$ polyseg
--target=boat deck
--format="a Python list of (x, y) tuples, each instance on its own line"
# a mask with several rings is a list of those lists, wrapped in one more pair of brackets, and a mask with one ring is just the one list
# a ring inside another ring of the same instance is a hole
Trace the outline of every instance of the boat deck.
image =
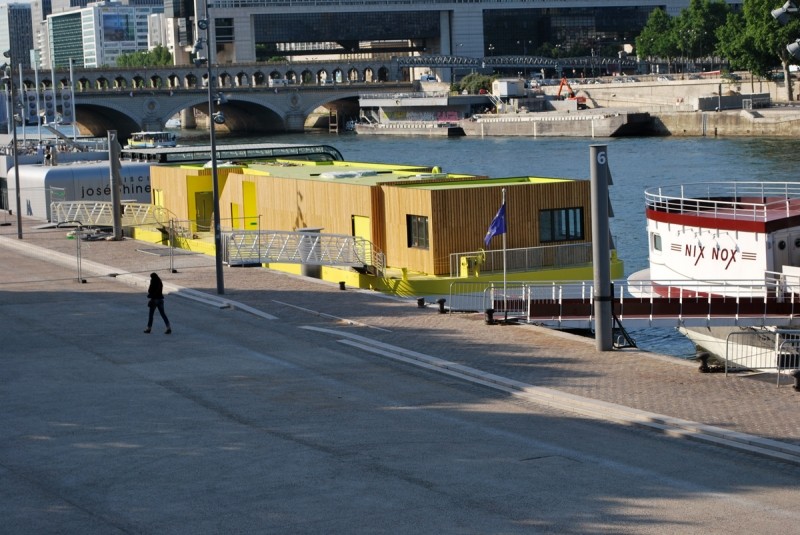
[(647, 210), (670, 214), (742, 221), (767, 222), (800, 216), (800, 187), (794, 183), (731, 182), (732, 183), (710, 183), (663, 187), (648, 189), (645, 193)]

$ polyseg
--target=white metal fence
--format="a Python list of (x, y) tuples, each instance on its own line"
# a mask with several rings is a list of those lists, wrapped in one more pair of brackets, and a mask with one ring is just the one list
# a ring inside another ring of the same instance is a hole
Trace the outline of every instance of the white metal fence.
[(726, 340), (726, 352), (724, 366), (726, 375), (729, 371), (744, 369), (770, 371), (775, 370), (778, 374), (777, 382), (779, 386), (784, 371), (800, 368), (800, 330), (786, 329), (751, 329), (729, 333)]

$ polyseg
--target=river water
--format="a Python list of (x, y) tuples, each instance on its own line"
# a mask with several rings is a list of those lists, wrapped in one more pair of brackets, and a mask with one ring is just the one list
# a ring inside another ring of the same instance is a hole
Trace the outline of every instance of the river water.
[[(244, 138), (219, 136), (218, 143), (255, 142), (328, 144), (338, 149), (346, 160), (404, 164), (437, 165), (444, 171), (487, 175), (491, 177), (529, 176), (588, 178), (590, 174), (590, 145), (607, 145), (613, 183), (609, 193), (615, 216), (610, 222), (620, 258), (624, 259), (626, 276), (647, 266), (647, 242), (644, 211), (644, 189), (656, 186), (707, 181), (797, 181), (800, 156), (796, 140), (768, 138), (620, 138), (616, 139), (498, 137), (476, 138), (443, 138), (376, 136), (359, 136), (352, 134), (320, 134), (316, 133)], [(647, 329), (630, 332), (640, 348), (679, 357), (694, 356), (694, 346), (674, 329)], [(191, 133), (193, 139), (200, 131)]]

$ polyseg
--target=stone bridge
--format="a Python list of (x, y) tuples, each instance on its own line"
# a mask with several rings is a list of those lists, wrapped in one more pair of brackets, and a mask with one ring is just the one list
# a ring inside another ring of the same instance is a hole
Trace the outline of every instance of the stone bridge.
[[(350, 117), (354, 119), (358, 117), (360, 93), (390, 93), (411, 91), (411, 85), (394, 83), (376, 84), (345, 84), (318, 86), (246, 87), (221, 87), (218, 92), (224, 94), (225, 102), (214, 108), (225, 115), (225, 124), (215, 126), (218, 130), (234, 132), (260, 132), (267, 133), (302, 132), (312, 116), (322, 108), (337, 112), (339, 121)], [(159, 89), (137, 88), (133, 89), (79, 91), (74, 96), (75, 112), (81, 133), (97, 136), (105, 136), (107, 131), (116, 129), (122, 139), (132, 132), (142, 130), (162, 130), (169, 119), (177, 114), (181, 114), (183, 128), (194, 128), (196, 119), (208, 123), (208, 89)], [(323, 126), (328, 126), (326, 115)]]
[[(224, 94), (225, 101), (213, 111), (222, 111), (227, 121), (218, 129), (239, 132), (302, 132), (312, 116), (322, 108), (338, 113), (339, 120), (358, 117), (358, 98), (360, 93), (383, 93), (406, 92), (412, 89), (408, 76), (402, 76), (398, 63), (385, 62), (297, 63), (268, 63), (212, 66), (211, 73), (215, 80), (215, 95)], [(107, 131), (116, 129), (122, 139), (135, 130), (162, 130), (171, 117), (181, 113), (184, 128), (195, 127), (195, 118), (208, 122), (208, 69), (204, 64), (164, 67), (60, 70), (53, 73), (24, 71), (22, 77), (23, 90), (21, 94), (31, 115), (30, 109), (35, 107), (34, 88), (56, 88), (57, 113), (62, 111), (63, 96), (71, 85), (74, 89), (74, 108), (76, 120), (82, 134), (105, 136)], [(52, 97), (40, 91), (40, 111), (45, 109), (44, 99)]]
[[(457, 68), (490, 73), (497, 68), (546, 68), (559, 73), (568, 68), (602, 67), (612, 62), (618, 65), (627, 60), (591, 57), (554, 59), (525, 56), (472, 58), (434, 55), (430, 56), (378, 58), (367, 60), (344, 59), (315, 62), (276, 62), (214, 65), (211, 69), (217, 93), (223, 93), (226, 100), (216, 111), (222, 111), (226, 119), (219, 129), (235, 132), (301, 132), (308, 126), (327, 126), (328, 119), (317, 116), (322, 124), (312, 124), (321, 108), (336, 112), (339, 121), (358, 117), (359, 94), (409, 92), (418, 73), (435, 72), (445, 82)], [(181, 114), (183, 128), (195, 128), (197, 119), (208, 124), (208, 67), (204, 65), (178, 65), (174, 66), (138, 68), (61, 69), (53, 72), (22, 71), (22, 96), (29, 120), (36, 121), (35, 88), (39, 88), (40, 110), (45, 110), (44, 100), (54, 98), (43, 90), (56, 87), (56, 112), (62, 112), (65, 89), (74, 87), (74, 114), (82, 134), (105, 137), (107, 130), (117, 130), (122, 140), (132, 132), (142, 130), (162, 130), (171, 117)]]

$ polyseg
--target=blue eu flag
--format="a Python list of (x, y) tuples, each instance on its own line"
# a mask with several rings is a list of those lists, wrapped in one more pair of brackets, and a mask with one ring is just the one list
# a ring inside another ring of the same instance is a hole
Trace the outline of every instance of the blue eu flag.
[(488, 247), (492, 238), (497, 235), (504, 234), (506, 233), (506, 218), (505, 203), (503, 203), (491, 223), (484, 239), (485, 245)]

